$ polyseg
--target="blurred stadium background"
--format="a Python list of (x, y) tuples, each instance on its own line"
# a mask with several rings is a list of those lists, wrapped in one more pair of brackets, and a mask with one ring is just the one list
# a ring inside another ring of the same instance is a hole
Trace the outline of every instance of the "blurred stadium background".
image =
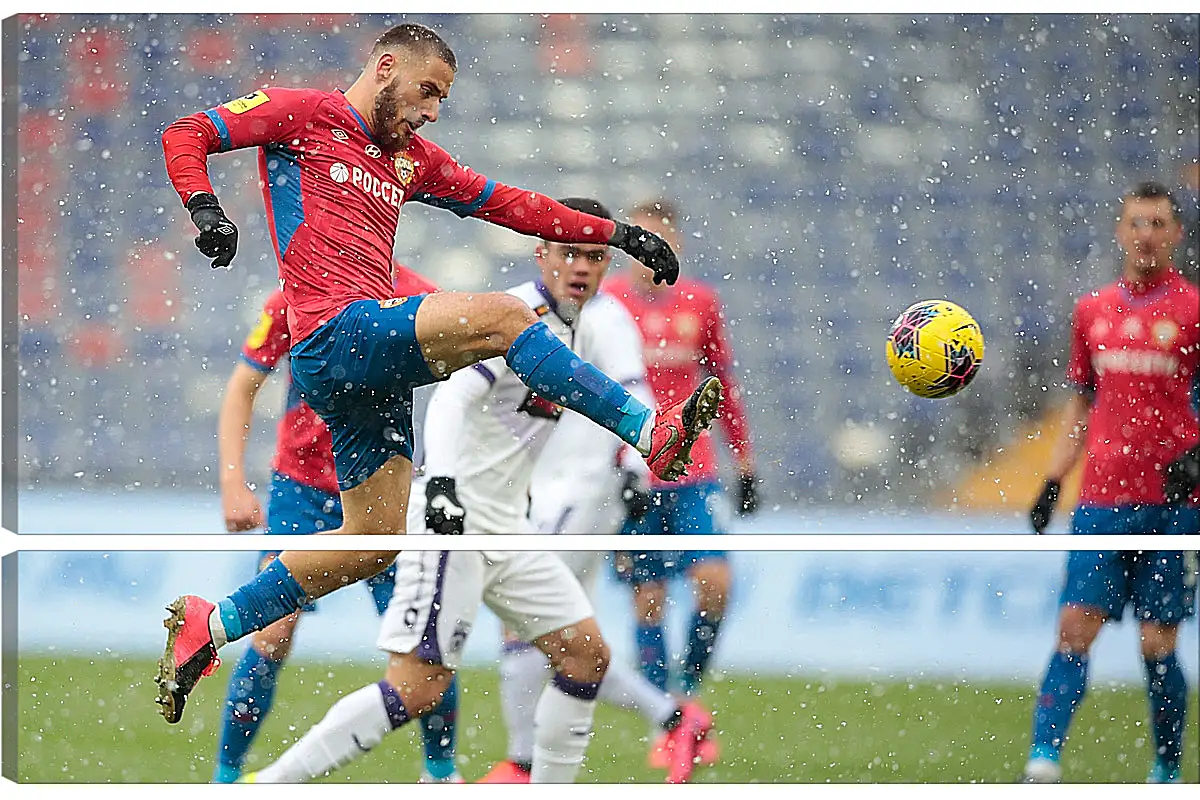
[[(1175, 189), (1191, 221), (1190, 250), (1179, 257), (1196, 274), (1198, 16), (542, 15), (420, 15), (448, 38), (463, 65), (441, 120), (427, 134), (462, 161), (495, 179), (560, 195), (592, 194), (619, 210), (651, 195), (678, 197), (688, 215), (686, 269), (720, 287), (741, 369), (768, 498), (784, 508), (849, 504), (856, 509), (1025, 507), (1045, 448), (1037, 432), (1053, 425), (1072, 297), (1117, 272), (1111, 226), (1120, 192), (1137, 179), (1159, 179)], [(192, 245), (193, 228), (166, 180), (158, 136), (169, 121), (265, 85), (348, 86), (374, 36), (403, 17), (359, 15), (21, 15), (18, 270), (20, 489), (211, 492), (220, 390), (259, 304), (275, 281), (252, 150), (213, 159), (213, 181), (243, 234), (233, 273), (212, 272)], [(887, 325), (907, 304), (931, 296), (947, 296), (975, 313), (987, 338), (986, 365), (973, 387), (950, 401), (920, 401), (889, 381), (881, 351)], [(410, 204), (397, 237), (397, 257), (449, 288), (503, 288), (532, 275), (531, 241), (493, 226)], [(278, 397), (262, 403), (261, 447), (251, 449), (251, 475), (265, 480)]]
[[(1055, 419), (1071, 299), (1118, 270), (1111, 232), (1116, 200), (1131, 182), (1154, 177), (1172, 186), (1190, 218), (1192, 247), (1179, 260), (1196, 275), (1199, 16), (1169, 16), (591, 16), (416, 16), (441, 30), (460, 57), (459, 79), (431, 138), (489, 177), (559, 195), (592, 194), (619, 210), (654, 194), (678, 197), (688, 215), (686, 269), (721, 288), (772, 510), (738, 525), (739, 532), (1018, 532)], [(24, 15), (19, 18), (18, 299), (21, 530), (35, 533), (221, 531), (213, 469), (219, 393), (275, 276), (251, 151), (214, 158), (213, 180), (243, 236), (233, 272), (212, 272), (192, 246), (193, 228), (166, 180), (158, 136), (171, 120), (266, 85), (348, 86), (373, 38), (398, 15)], [(737, 585), (709, 693), (729, 758), (698, 781), (1009, 781), (1026, 756), (1034, 689), (1050, 648), (1061, 553), (734, 554)], [(207, 780), (223, 676), (202, 686), (187, 727), (166, 728), (149, 703), (160, 609), (186, 578), (192, 591), (221, 590), (253, 565), (251, 554), (20, 553), (19, 582), (19, 777), (37, 781)], [(269, 757), (316, 720), (339, 693), (377, 678), (373, 622), (364, 598), (354, 590), (334, 594), (309, 622), (257, 756)], [(1095, 684), (1070, 744), (1066, 779), (1142, 781), (1151, 757), (1134, 629), (1126, 623), (1098, 643)], [(888, 323), (913, 300), (947, 296), (975, 313), (987, 338), (986, 368), (966, 393), (945, 402), (920, 401), (890, 382), (881, 348)], [(396, 255), (448, 288), (502, 288), (532, 276), (530, 240), (414, 204), (405, 208)], [(492, 661), (498, 634), (492, 620), (473, 637), (461, 742), (467, 777), (478, 777), (502, 751)], [(648, 780), (640, 721), (602, 709), (585, 780)], [(416, 746), (404, 739), (335, 780), (415, 780)], [(283, 381), (264, 388), (249, 474), (264, 486)], [(597, 606), (618, 658), (632, 658), (627, 597), (606, 579)], [(1196, 686), (1196, 625), (1184, 627), (1185, 668)], [(1191, 713), (1189, 754), (1200, 739)]]

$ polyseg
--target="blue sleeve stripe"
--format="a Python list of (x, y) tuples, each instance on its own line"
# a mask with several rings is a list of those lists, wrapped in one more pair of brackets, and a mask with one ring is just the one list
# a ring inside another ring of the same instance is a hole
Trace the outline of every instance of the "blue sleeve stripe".
[(488, 381), (489, 385), (494, 385), (496, 378), (495, 374), (487, 367), (481, 363), (477, 363), (473, 365), (475, 370), (477, 370)]
[(494, 192), (496, 184), (494, 180), (488, 179), (483, 189), (478, 197), (471, 203), (466, 206), (467, 214), (474, 214), (490, 199)]
[(264, 374), (268, 374), (272, 372), (274, 368), (257, 362), (251, 359), (243, 353), (241, 355), (241, 360), (246, 364), (253, 368), (257, 371)]
[(464, 203), (455, 199), (441, 197), (425, 192), (415, 194), (412, 199), (425, 204), (451, 211), (461, 217), (467, 217), (472, 215), (480, 209), (493, 195), (495, 188), (495, 181), (489, 179), (478, 197), (470, 203)]
[(203, 111), (213, 123), (217, 130), (220, 138), (221, 146), (221, 150), (224, 151), (231, 149), (231, 142), (228, 127), (215, 108)]

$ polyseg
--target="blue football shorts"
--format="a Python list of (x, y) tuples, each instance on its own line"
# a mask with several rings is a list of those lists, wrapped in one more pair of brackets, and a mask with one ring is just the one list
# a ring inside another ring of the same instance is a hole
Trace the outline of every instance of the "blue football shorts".
[(436, 382), (422, 354), (415, 333), (415, 315), (426, 294), (386, 301), (365, 299), (354, 302), (291, 349), (292, 378), (302, 397), (324, 421), (331, 431), (339, 488), (344, 492), (362, 483), (393, 457), (402, 456), (411, 460), (413, 452), (412, 406), (414, 388)]
[[(1065, 583), (1059, 604), (1083, 605), (1101, 609), (1111, 620), (1120, 620), (1127, 605), (1132, 604), (1136, 620), (1175, 625), (1195, 613), (1197, 573), (1196, 551), (1075, 551), (1068, 555)], [(1117, 507), (1080, 506), (1076, 509), (1072, 523), (1072, 534), (1200, 534), (1200, 508), (1157, 505)]]
[[(721, 534), (727, 532), (728, 509), (723, 490), (717, 482), (705, 482), (652, 492), (651, 507), (645, 517), (636, 521), (627, 519), (622, 530), (623, 534), (649, 534), (660, 535), (683, 534)], [(624, 582), (636, 585), (654, 582), (662, 582), (684, 574), (694, 565), (703, 561), (726, 560), (726, 550), (687, 550), (683, 551), (630, 551), (618, 553), (614, 560), (617, 577)]]
[[(266, 535), (293, 535), (310, 534), (337, 529), (342, 523), (342, 510), (339, 496), (307, 485), (280, 473), (273, 473), (267, 512)], [(394, 563), (386, 570), (364, 581), (380, 614), (385, 610), (393, 592), (395, 569)], [(279, 555), (278, 549), (261, 552), (259, 563), (259, 571), (265, 568), (270, 561)], [(310, 602), (302, 607), (300, 611), (311, 612), (316, 610), (316, 602)]]

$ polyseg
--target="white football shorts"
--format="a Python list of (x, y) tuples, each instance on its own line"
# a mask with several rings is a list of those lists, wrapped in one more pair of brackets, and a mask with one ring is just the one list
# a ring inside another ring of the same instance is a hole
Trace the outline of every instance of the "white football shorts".
[(377, 646), (384, 651), (401, 654), (415, 652), (420, 658), (458, 670), (465, 644), (473, 627), (482, 602), (518, 637), (526, 642), (593, 617), (593, 607), (579, 580), (559, 557), (549, 552), (479, 551), (428, 551), (406, 550), (398, 556), (394, 595), (381, 623)]

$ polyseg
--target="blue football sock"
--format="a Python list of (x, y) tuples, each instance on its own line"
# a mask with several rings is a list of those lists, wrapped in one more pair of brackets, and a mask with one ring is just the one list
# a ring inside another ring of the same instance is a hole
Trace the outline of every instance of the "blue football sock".
[(1187, 699), (1187, 685), (1185, 676), (1173, 652), (1161, 660), (1144, 659), (1150, 708), (1150, 714), (1156, 747), (1157, 762), (1169, 773), (1178, 770), (1182, 755), (1182, 745)]
[(396, 570), (396, 566), (394, 562), (384, 571), (365, 580), (371, 593), (379, 615), (382, 616), (386, 611), (393, 595)]
[(240, 777), (246, 755), (259, 729), (269, 713), (272, 706), (279, 674), (284, 662), (270, 659), (251, 646), (246, 651), (237, 664), (231, 676), (223, 709), (216, 768), (213, 780), (217, 783), (232, 783)]
[(252, 632), (260, 630), (298, 610), (305, 604), (306, 595), (285, 565), (277, 557), (261, 572), (218, 604), (219, 613), (229, 641), (234, 641)]
[(1030, 758), (1046, 758), (1057, 761), (1066, 738), (1072, 718), (1084, 698), (1087, 686), (1088, 658), (1086, 654), (1065, 653), (1056, 651), (1050, 661), (1038, 697), (1034, 718), (1033, 741)]
[(664, 692), (667, 690), (668, 674), (667, 657), (663, 626), (659, 624), (639, 623), (636, 630), (636, 636), (639, 653), (639, 665), (642, 672), (647, 681)]
[(623, 388), (576, 354), (552, 333), (545, 323), (539, 321), (521, 333), (507, 352), (506, 362), (521, 381), (545, 399), (573, 410), (614, 432), (631, 445), (637, 445), (646, 420), (651, 416), (652, 411), (634, 398)]
[(453, 677), (440, 702), (432, 712), (420, 718), (424, 743), (426, 772), (435, 779), (442, 780), (450, 777), (455, 772), (456, 724), (458, 698), (458, 688), (457, 677)]
[(714, 649), (721, 622), (720, 618), (712, 619), (702, 612), (697, 611), (693, 619), (681, 674), (681, 688), (685, 695), (692, 695), (698, 692), (700, 684)]

